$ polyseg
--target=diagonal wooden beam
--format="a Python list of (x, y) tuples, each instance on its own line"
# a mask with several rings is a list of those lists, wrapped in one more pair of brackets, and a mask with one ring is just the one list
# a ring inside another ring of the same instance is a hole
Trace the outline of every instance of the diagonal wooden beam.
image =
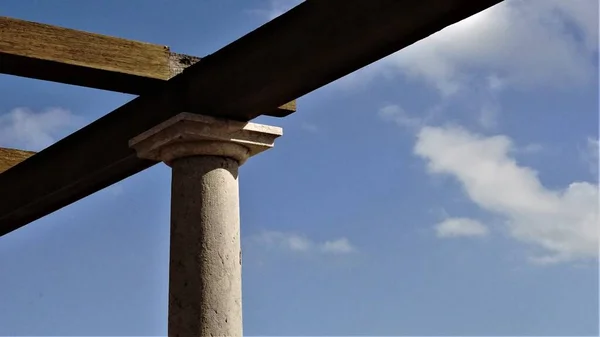
[[(165, 46), (97, 34), (39, 23), (0, 16), (0, 73), (125, 93), (139, 95), (160, 89), (167, 80), (177, 75), (193, 64), (200, 61), (199, 57), (173, 53)], [(285, 116), (295, 111), (295, 100), (265, 114), (280, 117)]]
[(162, 90), (139, 97), (60, 141), (0, 175), (0, 236), (155, 164), (155, 162), (138, 159), (128, 145), (130, 139), (181, 112), (190, 112), (247, 121), (291, 100), (306, 94), (432, 34), (448, 26), (501, 2), (497, 0), (307, 0), (293, 9), (188, 68), (185, 72), (168, 81)]
[(15, 166), (21, 162), (35, 154), (35, 152), (8, 148), (0, 148), (0, 173), (4, 172), (10, 168)]

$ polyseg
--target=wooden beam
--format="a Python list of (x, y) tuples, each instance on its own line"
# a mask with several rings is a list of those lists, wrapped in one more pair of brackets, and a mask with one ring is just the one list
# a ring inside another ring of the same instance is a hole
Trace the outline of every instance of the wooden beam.
[[(0, 17), (0, 73), (119, 92), (140, 95), (160, 89), (167, 81), (201, 59), (197, 57), (173, 53), (165, 46), (124, 39), (6, 17)], [(267, 115), (282, 117), (295, 111), (295, 102), (291, 102), (271, 111)]]
[[(0, 17), (0, 72), (8, 74), (46, 80), (117, 91), (138, 94), (138, 90), (145, 90), (144, 79), (166, 80), (170, 77), (169, 58), (169, 47), (123, 39), (6, 17)], [(127, 80), (120, 83), (115, 83), (114, 77), (120, 75)], [(91, 76), (80, 76), (78, 71), (87, 70)], [(146, 81), (156, 85), (159, 81)], [(135, 83), (135, 79), (142, 79), (140, 83)]]
[(8, 148), (0, 148), (0, 173), (1, 173), (16, 165), (35, 154), (35, 152), (30, 151), (26, 151)]
[(150, 95), (142, 95), (0, 175), (0, 236), (11, 231), (157, 163), (138, 159), (128, 145), (130, 139), (181, 112), (185, 111), (246, 121), (287, 102), (310, 92), (472, 15), (500, 2), (500, 0), (307, 0), (293, 9), (188, 68), (185, 72), (168, 81), (163, 89)]

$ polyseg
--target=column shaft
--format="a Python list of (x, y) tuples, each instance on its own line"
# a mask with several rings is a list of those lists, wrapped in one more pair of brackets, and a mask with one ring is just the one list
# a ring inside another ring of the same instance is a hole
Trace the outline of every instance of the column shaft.
[(193, 156), (176, 159), (172, 163), (171, 230), (170, 249), (169, 294), (169, 311), (168, 332), (169, 336), (242, 336), (240, 218), (239, 213), (238, 162), (229, 158), (213, 156)]

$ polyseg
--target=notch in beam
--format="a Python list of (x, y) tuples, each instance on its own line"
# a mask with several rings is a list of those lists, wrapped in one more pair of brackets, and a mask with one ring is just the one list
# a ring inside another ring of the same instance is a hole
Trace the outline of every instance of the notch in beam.
[(26, 151), (8, 148), (0, 148), (0, 173), (5, 171), (16, 165), (35, 154), (35, 152), (30, 151)]
[[(165, 46), (135, 41), (6, 17), (0, 17), (0, 73), (112, 91), (137, 95), (142, 95), (161, 88), (166, 81), (182, 72), (188, 67), (199, 61), (199, 57), (173, 53)], [(295, 100), (265, 114), (281, 118), (292, 113), (296, 110)]]

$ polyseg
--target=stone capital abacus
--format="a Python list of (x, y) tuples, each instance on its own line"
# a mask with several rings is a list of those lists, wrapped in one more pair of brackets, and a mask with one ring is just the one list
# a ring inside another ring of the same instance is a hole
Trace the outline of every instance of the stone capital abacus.
[(136, 150), (138, 157), (145, 159), (165, 162), (169, 166), (172, 161), (179, 158), (193, 156), (218, 156), (232, 158), (242, 165), (248, 158), (273, 147), (274, 140), (282, 135), (282, 128), (254, 123), (236, 121), (183, 112), (137, 136), (130, 140), (129, 146)]

